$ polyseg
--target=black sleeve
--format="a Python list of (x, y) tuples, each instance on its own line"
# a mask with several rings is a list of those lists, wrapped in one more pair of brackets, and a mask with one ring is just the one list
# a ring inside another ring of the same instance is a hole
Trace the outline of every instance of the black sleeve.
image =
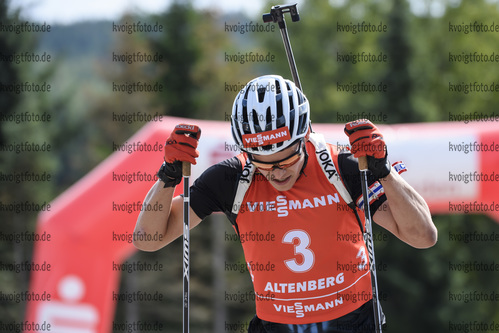
[(240, 161), (237, 157), (233, 157), (212, 166), (203, 172), (194, 182), (190, 189), (190, 206), (198, 216), (202, 219), (214, 212), (222, 212), (226, 214), (231, 222), (235, 223), (235, 218), (231, 212), (236, 192), (239, 179), (242, 173), (242, 166)]
[[(358, 160), (348, 151), (341, 151), (338, 156), (338, 164), (339, 172), (355, 204), (357, 204), (358, 199), (362, 196), (361, 182), (360, 173), (358, 165)], [(372, 217), (377, 210), (386, 200), (386, 196), (383, 192), (375, 201), (370, 204), (370, 212)], [(368, 185), (370, 186), (377, 182), (376, 178), (368, 170)]]

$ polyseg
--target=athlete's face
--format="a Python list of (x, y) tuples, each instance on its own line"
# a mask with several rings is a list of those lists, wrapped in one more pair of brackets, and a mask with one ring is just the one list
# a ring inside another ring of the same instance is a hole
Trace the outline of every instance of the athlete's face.
[(292, 188), (299, 176), (305, 160), (305, 155), (304, 151), (305, 147), (305, 143), (301, 141), (283, 150), (271, 155), (253, 155), (252, 162), (277, 191), (286, 191)]

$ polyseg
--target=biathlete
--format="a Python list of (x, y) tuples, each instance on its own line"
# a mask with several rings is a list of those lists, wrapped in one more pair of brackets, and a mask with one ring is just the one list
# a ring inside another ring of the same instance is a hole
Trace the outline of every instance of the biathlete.
[[(262, 240), (257, 237), (246, 237), (242, 245), (255, 293), (256, 314), (249, 326), (249, 332), (329, 332), (374, 332), (371, 277), (367, 249), (363, 237), (363, 203), (357, 157), (367, 156), (369, 168), (369, 201), (372, 220), (414, 248), (428, 248), (436, 243), (437, 233), (426, 202), (399, 174), (388, 161), (385, 141), (377, 128), (368, 119), (346, 123), (345, 130), (351, 145), (351, 150), (338, 151), (336, 146), (326, 143), (321, 135), (311, 131), (309, 102), (293, 82), (276, 75), (266, 75), (250, 81), (235, 99), (232, 111), (232, 136), (242, 152), (238, 155), (210, 167), (195, 181), (190, 190), (190, 227), (194, 227), (213, 212), (224, 212), (238, 235), (272, 235), (271, 239)], [(134, 232), (159, 233), (164, 237), (159, 241), (133, 243), (139, 250), (157, 251), (183, 234), (182, 197), (173, 197), (175, 186), (181, 182), (181, 161), (195, 163), (199, 154), (197, 147), (201, 132), (196, 125), (178, 125), (166, 141), (164, 160), (158, 173), (159, 180), (152, 186), (145, 199), (148, 204), (162, 203), (168, 209), (140, 212)]]

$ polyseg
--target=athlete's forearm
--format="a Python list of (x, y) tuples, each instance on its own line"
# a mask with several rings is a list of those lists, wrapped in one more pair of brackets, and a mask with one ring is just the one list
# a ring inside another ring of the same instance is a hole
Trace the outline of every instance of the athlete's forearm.
[(159, 180), (151, 187), (144, 200), (144, 203), (153, 207), (161, 207), (161, 209), (146, 211), (145, 210), (141, 211), (137, 220), (134, 232), (134, 234), (142, 234), (146, 233), (152, 235), (159, 235), (152, 241), (140, 240), (139, 237), (135, 237), (133, 244), (139, 249), (145, 251), (156, 251), (167, 244), (167, 238), (168, 222), (171, 210), (172, 201), (174, 193), (174, 187), (170, 187), (164, 188), (164, 183)]
[(423, 198), (396, 172), (392, 169), (391, 173), (385, 178), (381, 180), (389, 205), (391, 213), (396, 224), (398, 235), (408, 243), (417, 248), (425, 248), (433, 246), (437, 240), (437, 230), (433, 222), (428, 206)]

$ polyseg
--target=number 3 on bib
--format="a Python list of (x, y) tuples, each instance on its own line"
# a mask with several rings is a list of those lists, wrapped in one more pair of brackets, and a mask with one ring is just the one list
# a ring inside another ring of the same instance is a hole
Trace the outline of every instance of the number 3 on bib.
[(300, 264), (295, 258), (286, 260), (284, 262), (288, 268), (292, 271), (296, 273), (301, 273), (306, 272), (312, 268), (315, 261), (314, 252), (308, 248), (311, 242), (310, 237), (305, 231), (301, 230), (291, 230), (286, 233), (283, 238), (282, 242), (285, 244), (290, 244), (294, 245), (294, 251), (295, 255), (301, 255), (303, 259)]

